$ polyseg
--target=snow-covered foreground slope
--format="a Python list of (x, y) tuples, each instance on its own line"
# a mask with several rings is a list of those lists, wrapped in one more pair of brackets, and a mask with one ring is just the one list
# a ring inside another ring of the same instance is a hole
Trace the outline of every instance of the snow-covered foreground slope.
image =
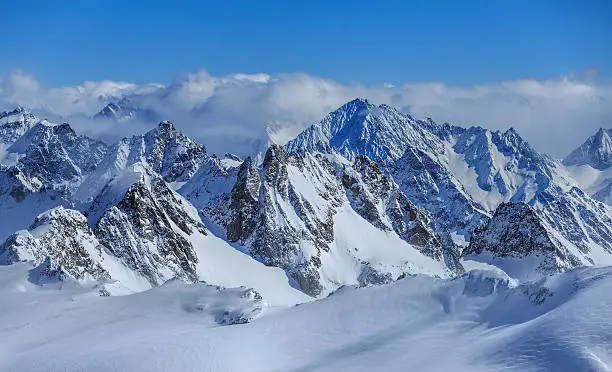
[[(116, 371), (135, 370), (158, 371), (386, 371), (409, 370), (432, 371), (464, 370), (475, 371), (505, 370), (606, 371), (612, 367), (612, 268), (585, 268), (549, 277), (545, 280), (518, 285), (502, 274), (475, 270), (453, 281), (420, 276), (409, 277), (387, 285), (356, 289), (344, 288), (325, 299), (277, 311), (266, 311), (257, 296), (244, 289), (221, 289), (203, 285), (174, 282), (136, 295), (117, 297), (99, 297), (80, 292), (73, 288), (35, 287), (21, 277), (19, 265), (0, 267), (0, 296), (0, 371), (40, 370), (51, 371)], [(228, 325), (255, 319), (246, 324)]]

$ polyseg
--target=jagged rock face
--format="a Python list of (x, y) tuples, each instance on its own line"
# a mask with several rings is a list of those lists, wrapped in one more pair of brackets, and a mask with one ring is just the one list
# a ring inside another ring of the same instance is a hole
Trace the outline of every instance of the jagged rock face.
[(0, 164), (0, 209), (4, 214), (0, 226), (0, 243), (16, 230), (27, 228), (32, 222), (36, 216), (49, 209), (61, 205), (70, 206), (69, 196), (65, 188), (55, 188), (51, 185), (44, 185), (36, 176), (29, 176), (20, 170), (15, 166), (7, 166)]
[(199, 219), (184, 210), (184, 201), (160, 179), (153, 179), (149, 188), (143, 180), (131, 186), (117, 205), (110, 207), (95, 224), (94, 232), (101, 243), (115, 256), (122, 260), (128, 267), (144, 276), (153, 285), (159, 285), (173, 277), (191, 281), (197, 281), (196, 265), (198, 259), (191, 242), (185, 237), (197, 233), (206, 235), (207, 231)]
[(588, 262), (592, 264), (598, 264), (588, 254), (594, 249), (598, 249), (607, 254), (612, 254), (612, 209), (608, 206), (592, 199), (579, 189), (575, 187), (568, 192), (555, 195), (543, 194), (539, 197), (534, 206), (545, 221), (562, 236), (578, 248)]
[(16, 167), (7, 166), (0, 164), (0, 195), (8, 194), (17, 202), (22, 202), (28, 194), (40, 190), (43, 185), (37, 177), (30, 177), (22, 172)]
[(13, 110), (0, 112), (0, 144), (9, 145), (13, 143), (21, 136), (27, 132), (38, 120), (33, 114), (20, 107), (18, 107)]
[(155, 129), (148, 132), (144, 135), (123, 139), (111, 150), (110, 154), (101, 166), (101, 170), (105, 172), (114, 167), (122, 169), (139, 162), (145, 162), (151, 165), (152, 169), (161, 175), (167, 182), (182, 181), (187, 181), (197, 170), (202, 161), (206, 158), (206, 151), (204, 146), (196, 143), (175, 128), (171, 122), (163, 121)]
[(429, 226), (431, 222), (427, 213), (424, 209), (417, 207), (409, 201), (392, 179), (383, 173), (375, 162), (364, 156), (360, 155), (356, 159), (352, 167), (345, 167), (342, 178), (342, 184), (346, 188), (348, 197), (354, 209), (363, 217), (377, 227), (388, 231), (393, 230), (402, 238), (421, 250), (425, 254), (438, 260), (442, 260), (442, 242), (435, 232)]
[(563, 271), (582, 265), (581, 260), (564, 247), (562, 243), (551, 233), (550, 229), (534, 209), (523, 203), (503, 203), (497, 209), (491, 220), (484, 226), (477, 228), (474, 232), (468, 248), (464, 253), (465, 256), (476, 255), (486, 252), (495, 257), (504, 258), (508, 257), (522, 259), (532, 256), (540, 258), (536, 269), (544, 273), (550, 273)]
[(260, 190), (261, 185), (257, 166), (249, 156), (242, 164), (239, 169), (236, 182), (231, 193), (231, 203), (230, 208), (232, 212), (227, 228), (227, 236), (228, 240), (235, 242), (240, 240), (245, 241), (253, 232), (257, 226), (258, 214), (257, 210)]
[(85, 136), (77, 135), (68, 124), (55, 125), (45, 120), (39, 121), (35, 116), (20, 107), (10, 112), (3, 112), (0, 127), (0, 163), (2, 178), (0, 182), (3, 193), (7, 192), (19, 202), (23, 201), (27, 195), (33, 192), (46, 192), (53, 189), (52, 194), (61, 194), (62, 198), (68, 199), (71, 193), (80, 183), (85, 176), (96, 168), (104, 156), (108, 147), (102, 142)]
[(612, 129), (605, 129), (601, 128), (596, 134), (588, 138), (584, 143), (569, 154), (563, 161), (564, 164), (569, 166), (576, 165), (589, 165), (596, 169), (603, 170), (609, 168), (612, 163)]
[(497, 192), (502, 195), (513, 195), (517, 192), (523, 182), (529, 178), (528, 172), (535, 174), (534, 181), (542, 189), (548, 186), (553, 176), (550, 169), (554, 166), (553, 161), (546, 156), (538, 153), (511, 128), (505, 132), (495, 131), (490, 131), (480, 127), (462, 128), (443, 126), (443, 130), (453, 132), (448, 138), (453, 145), (453, 149), (456, 154), (462, 155), (468, 167), (475, 170), (477, 184), (480, 189), (489, 192)]
[(7, 239), (0, 249), (0, 260), (2, 264), (10, 264), (21, 261), (32, 261), (37, 267), (31, 277), (35, 282), (43, 282), (50, 279), (63, 280), (69, 278), (75, 280), (81, 280), (88, 279), (100, 281), (106, 281), (110, 279), (108, 272), (99, 264), (102, 259), (102, 247), (90, 231), (87, 224), (87, 219), (78, 211), (58, 207), (40, 215), (28, 229), (17, 232)]
[[(380, 283), (397, 278), (398, 274), (367, 261), (374, 253), (360, 253), (355, 247), (355, 242), (336, 235), (335, 218), (340, 212), (340, 221), (357, 218), (400, 238), (389, 244), (396, 244), (403, 238), (406, 250), (419, 250), (422, 254), (442, 262), (444, 254), (440, 238), (430, 229), (427, 213), (414, 205), (404, 196), (397, 186), (373, 161), (361, 155), (352, 165), (325, 155), (308, 153), (289, 155), (281, 146), (272, 145), (267, 152), (260, 170), (250, 158), (245, 160), (238, 171), (237, 180), (228, 199), (224, 199), (212, 210), (206, 210), (207, 215), (221, 226), (225, 226), (228, 240), (241, 244), (254, 257), (270, 265), (281, 267), (293, 278), (304, 292), (316, 297), (347, 283), (365, 285)], [(335, 270), (356, 270), (354, 279), (328, 279), (336, 275)], [(344, 260), (351, 262), (350, 269), (341, 269), (333, 267)], [(405, 261), (395, 262), (391, 265), (409, 268)], [(223, 214), (223, 207), (229, 204), (229, 208)], [(381, 251), (387, 249), (382, 242)]]
[[(329, 243), (333, 241), (333, 206), (323, 207), (324, 211), (316, 210), (304, 196), (295, 189), (288, 176), (288, 166), (308, 172), (310, 160), (298, 157), (290, 158), (282, 147), (273, 144), (267, 152), (260, 172), (252, 158), (247, 158), (240, 167), (235, 184), (231, 192), (229, 207), (224, 221), (217, 221), (226, 227), (228, 240), (241, 243), (248, 247), (250, 254), (269, 265), (282, 267), (297, 282), (305, 293), (318, 296), (322, 289), (319, 272), (321, 251), (329, 251)], [(338, 205), (339, 190), (324, 181), (321, 192), (333, 204)], [(302, 250), (303, 245), (311, 246), (313, 251), (306, 255)]]
[(160, 123), (156, 130), (148, 132), (144, 137), (144, 141), (150, 149), (146, 154), (147, 162), (152, 165), (154, 171), (162, 175), (167, 182), (178, 181), (186, 181), (193, 175), (206, 155), (206, 151), (204, 146), (196, 143), (182, 133), (176, 130), (174, 126), (171, 122), (165, 121)]
[(78, 183), (81, 176), (93, 170), (101, 161), (107, 150), (106, 145), (102, 142), (83, 136), (78, 136), (68, 124), (54, 125), (45, 122), (41, 122), (33, 127), (8, 149), (9, 151), (26, 154), (19, 161), (18, 166), (22, 171), (30, 176), (35, 176), (43, 182), (47, 184)]
[(469, 239), (469, 234), (486, 216), (486, 210), (470, 197), (450, 170), (445, 157), (454, 136), (462, 133), (465, 129), (446, 125), (441, 126), (431, 121), (418, 121), (386, 105), (375, 106), (364, 100), (357, 99), (348, 103), (332, 113), (321, 122), (307, 129), (286, 146), (289, 152), (321, 151), (328, 152), (334, 149), (351, 161), (361, 154), (381, 162), (389, 171), (403, 193), (413, 203), (428, 210), (432, 216), (435, 229), (441, 236), (446, 246), (452, 246), (451, 233), (457, 233)]
[[(564, 180), (561, 164), (533, 150), (513, 129), (503, 132), (436, 124), (432, 120), (418, 121), (386, 105), (375, 106), (364, 100), (351, 101), (283, 147), (271, 145), (261, 162), (227, 155), (223, 159), (207, 155), (205, 148), (180, 133), (167, 120), (146, 134), (121, 140), (109, 150), (100, 142), (76, 135), (69, 126), (35, 121), (23, 111), (0, 114), (0, 207), (5, 209), (26, 204), (33, 214), (60, 204), (86, 210), (91, 233), (80, 225), (74, 228), (57, 216), (48, 221), (62, 221), (52, 229), (63, 246), (48, 254), (40, 227), (12, 236), (4, 252), (40, 252), (30, 256), (52, 275), (112, 279), (116, 264), (146, 279), (143, 288), (158, 285), (173, 277), (192, 282), (198, 279), (196, 249), (207, 232), (197, 212), (212, 230), (264, 264), (281, 267), (305, 293), (315, 296), (325, 295), (344, 284), (371, 285), (385, 283), (412, 272), (444, 276), (463, 272), (459, 257), (476, 227), (472, 241), (463, 255), (487, 255), (499, 258), (538, 257), (538, 271), (549, 272), (598, 263), (597, 258), (612, 255), (612, 209), (595, 201)], [(74, 240), (77, 234), (84, 243), (88, 257)], [(70, 272), (63, 269), (63, 261), (73, 265)], [(8, 235), (0, 226), (0, 238)], [(175, 189), (196, 207), (196, 211)]]
[[(321, 266), (321, 253), (329, 250), (329, 245), (333, 240), (333, 211), (330, 207), (326, 212), (318, 215), (305, 197), (295, 190), (294, 186), (288, 179), (288, 167), (289, 159), (288, 155), (282, 147), (273, 144), (268, 150), (263, 163), (260, 201), (263, 211), (262, 221), (253, 241), (251, 251), (254, 256), (263, 258), (271, 265), (283, 267), (298, 283), (305, 293), (313, 295), (318, 295), (322, 289), (319, 280), (320, 275), (318, 270)], [(302, 227), (293, 223), (287, 223), (287, 215), (281, 204), (289, 205), (301, 223)], [(300, 247), (304, 240), (308, 240), (315, 250), (310, 257), (304, 257)], [(298, 161), (293, 165), (305, 167)]]
[(498, 207), (494, 216), (486, 225), (476, 229), (470, 242), (469, 248), (465, 254), (476, 253), (480, 253), (484, 250), (492, 251), (501, 256), (507, 256), (515, 254), (524, 255), (534, 252), (555, 252), (555, 245), (541, 221), (534, 210), (526, 204), (522, 203), (503, 203)]
[(364, 286), (381, 285), (389, 283), (394, 281), (394, 277), (388, 273), (381, 272), (375, 269), (368, 263), (364, 263), (362, 266), (361, 271), (358, 277), (358, 281), (360, 286)]
[[(244, 163), (236, 158), (226, 157), (222, 159), (212, 156), (205, 159), (200, 165), (197, 172), (177, 191), (188, 200), (200, 211), (203, 218), (208, 218), (207, 222), (218, 223), (225, 228), (229, 222), (228, 217), (228, 207), (231, 202), (231, 194), (234, 187), (237, 182), (239, 170)], [(238, 239), (235, 234), (229, 233), (234, 239)], [(237, 206), (233, 205), (231, 210), (237, 210)], [(255, 175), (257, 175), (257, 168), (255, 167)], [(246, 161), (252, 161), (249, 157)], [(241, 200), (237, 196), (235, 200)]]
[[(46, 210), (61, 205), (72, 207), (71, 196), (87, 174), (95, 168), (106, 151), (106, 144), (87, 137), (77, 135), (68, 124), (54, 125), (44, 120), (35, 124), (27, 123), (14, 132), (16, 140), (7, 148), (8, 160), (0, 155), (0, 192), (0, 209), (8, 211), (14, 216), (0, 225), (0, 240), (17, 229), (27, 227), (36, 216)], [(20, 131), (27, 127), (25, 133)]]
[(461, 184), (457, 182), (452, 173), (428, 153), (418, 150), (409, 149), (390, 169), (393, 177), (406, 197), (412, 202), (428, 211), (432, 215), (434, 229), (441, 237), (445, 246), (452, 247), (454, 242), (450, 234), (457, 233), (468, 237), (472, 230), (484, 222), (487, 218), (486, 211), (473, 200), (466, 193)]

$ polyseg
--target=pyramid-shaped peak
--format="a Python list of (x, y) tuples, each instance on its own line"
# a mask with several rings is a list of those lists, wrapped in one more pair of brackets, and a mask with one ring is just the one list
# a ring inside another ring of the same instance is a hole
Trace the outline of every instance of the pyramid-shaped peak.
[(590, 137), (581, 145), (573, 151), (563, 161), (565, 165), (573, 166), (574, 165), (589, 165), (594, 168), (602, 170), (608, 168), (612, 163), (612, 129), (600, 128), (595, 134)]

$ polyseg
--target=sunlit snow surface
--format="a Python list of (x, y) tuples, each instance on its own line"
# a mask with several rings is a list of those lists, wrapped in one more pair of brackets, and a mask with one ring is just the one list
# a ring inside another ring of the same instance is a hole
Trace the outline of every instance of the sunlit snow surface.
[[(533, 371), (540, 370), (563, 371), (610, 370), (612, 363), (612, 268), (584, 268), (536, 282), (518, 284), (499, 271), (475, 270), (453, 281), (421, 276), (409, 277), (387, 285), (357, 289), (344, 287), (328, 298), (283, 309), (262, 310), (260, 301), (244, 296), (244, 289), (225, 289), (198, 284), (171, 282), (161, 287), (129, 296), (101, 297), (64, 284), (63, 288), (51, 286), (37, 287), (29, 283), (23, 275), (26, 265), (0, 266), (0, 370), (5, 371), (393, 371), (479, 371), (500, 370)], [(228, 314), (247, 314), (257, 318), (248, 324), (223, 325)]]

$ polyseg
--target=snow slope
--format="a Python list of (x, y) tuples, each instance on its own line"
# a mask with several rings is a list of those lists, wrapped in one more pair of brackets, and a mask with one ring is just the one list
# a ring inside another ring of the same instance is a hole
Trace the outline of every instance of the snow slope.
[(569, 174), (575, 179), (578, 186), (593, 198), (601, 201), (609, 205), (612, 205), (612, 168), (607, 168), (603, 170), (597, 169), (588, 164), (568, 166), (566, 168)]
[[(358, 289), (344, 288), (326, 299), (275, 312), (261, 311), (256, 297), (239, 289), (221, 290), (205, 286), (174, 283), (132, 296), (114, 297), (97, 297), (69, 288), (36, 288), (21, 279), (18, 266), (0, 267), (0, 295), (7, 300), (0, 303), (0, 371), (40, 370), (51, 371), (115, 371), (136, 370), (159, 371), (380, 371), (410, 370), (429, 371), (467, 370), (472, 371), (508, 370), (513, 371), (604, 371), (612, 369), (612, 295), (612, 268), (586, 268), (550, 277), (545, 280), (518, 285), (501, 273), (477, 270), (451, 281), (418, 276), (408, 278), (386, 285)], [(228, 325), (226, 319), (253, 320), (248, 324)]]

